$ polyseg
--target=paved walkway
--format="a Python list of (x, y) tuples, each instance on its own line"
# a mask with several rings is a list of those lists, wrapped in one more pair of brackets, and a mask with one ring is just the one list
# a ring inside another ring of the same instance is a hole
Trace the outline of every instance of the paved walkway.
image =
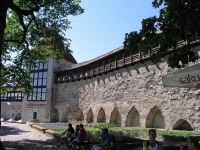
[(51, 137), (46, 135), (41, 132), (36, 130), (37, 129), (32, 128), (27, 124), (8, 123), (5, 123), (3, 122), (2, 121), (0, 134), (2, 143), (6, 150), (56, 150), (64, 150), (64, 148), (56, 147), (55, 145), (57, 144)]
[[(6, 150), (66, 150), (65, 147), (66, 146), (58, 147), (55, 145), (58, 143), (49, 136), (41, 132), (36, 129), (32, 128), (27, 124), (8, 123), (6, 123), (2, 122), (1, 125), (0, 136), (2, 143)], [(125, 150), (135, 150), (132, 148), (130, 149), (122, 149)]]

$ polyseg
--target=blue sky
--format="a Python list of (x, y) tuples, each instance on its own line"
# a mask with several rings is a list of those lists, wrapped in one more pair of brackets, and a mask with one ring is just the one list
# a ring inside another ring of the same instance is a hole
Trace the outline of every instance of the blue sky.
[(85, 10), (83, 14), (79, 16), (70, 16), (69, 19), (71, 21), (71, 25), (72, 29), (68, 30), (66, 33), (66, 37), (72, 40), (70, 48), (73, 52), (74, 57), (78, 63), (90, 60), (107, 53), (123, 45), (124, 38), (126, 33), (130, 33), (132, 31), (139, 31), (141, 28), (141, 23), (142, 19), (145, 19), (159, 14), (159, 9), (153, 8), (151, 4), (153, 0), (82, 0), (81, 5)]

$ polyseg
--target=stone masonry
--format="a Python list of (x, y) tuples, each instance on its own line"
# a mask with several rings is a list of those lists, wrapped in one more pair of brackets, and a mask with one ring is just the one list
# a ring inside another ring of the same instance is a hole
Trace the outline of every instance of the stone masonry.
[[(162, 84), (162, 76), (177, 70), (169, 68), (165, 59), (163, 58), (161, 63), (154, 64), (150, 61), (145, 61), (144, 63), (140, 63), (105, 74), (89, 79), (72, 82), (67, 82), (55, 84), (54, 87), (55, 93), (54, 108), (51, 112), (54, 116), (54, 120), (56, 117), (60, 121), (70, 121), (74, 120), (88, 122), (86, 123), (95, 122), (99, 122), (116, 123), (125, 126), (152, 127), (154, 128), (171, 129), (200, 130), (200, 89), (176, 88), (164, 88)], [(200, 48), (199, 45), (193, 49), (198, 52)]]

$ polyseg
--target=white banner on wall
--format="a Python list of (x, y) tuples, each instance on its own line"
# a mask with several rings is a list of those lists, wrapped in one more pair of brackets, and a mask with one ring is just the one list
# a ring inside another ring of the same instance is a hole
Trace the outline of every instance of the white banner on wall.
[(10, 105), (10, 102), (5, 102), (9, 105)]
[(173, 87), (190, 88), (200, 88), (200, 64), (195, 64), (195, 65), (187, 67), (186, 67), (183, 69), (181, 69), (176, 72), (169, 74), (166, 75), (162, 77), (163, 85), (165, 87)]

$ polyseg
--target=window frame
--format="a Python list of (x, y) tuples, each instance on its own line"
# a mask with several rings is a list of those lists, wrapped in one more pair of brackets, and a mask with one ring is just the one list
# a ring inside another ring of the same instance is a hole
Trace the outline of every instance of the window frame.
[[(31, 75), (31, 83), (34, 90), (33, 91), (31, 95), (30, 93), (27, 97), (27, 101), (46, 101), (46, 89), (47, 84), (48, 70), (48, 61), (44, 62), (44, 63), (36, 61), (35, 60), (36, 64), (34, 67), (31, 67), (31, 71), (29, 72), (31, 72), (30, 77)], [(45, 92), (43, 92), (44, 90)], [(43, 96), (44, 94), (45, 96)]]

